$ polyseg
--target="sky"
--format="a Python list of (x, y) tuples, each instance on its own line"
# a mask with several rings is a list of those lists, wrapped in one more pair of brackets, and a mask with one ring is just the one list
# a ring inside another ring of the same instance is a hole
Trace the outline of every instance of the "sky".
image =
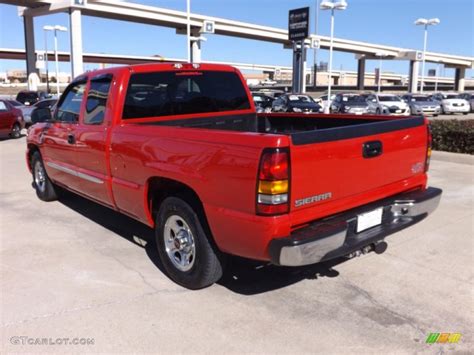
[[(344, 11), (337, 11), (335, 17), (335, 37), (421, 50), (423, 45), (423, 28), (413, 24), (418, 17), (438, 17), (441, 21), (440, 25), (430, 27), (428, 37), (428, 51), (459, 55), (474, 56), (474, 0), (347, 0), (348, 8)], [(161, 55), (165, 57), (186, 58), (186, 37), (169, 28), (82, 16), (83, 52), (136, 55)], [(191, 0), (191, 11), (195, 13), (287, 29), (288, 9), (311, 6), (311, 33), (315, 31), (315, 0)], [(292, 50), (284, 49), (282, 45), (224, 36), (207, 34), (207, 41), (202, 46), (202, 60), (228, 61), (257, 64), (292, 65)], [(22, 18), (18, 16), (16, 6), (0, 4), (0, 47), (13, 48), (24, 48), (24, 36)], [(44, 34), (41, 28), (45, 25), (59, 25), (70, 27), (67, 14), (56, 14), (34, 18), (36, 49), (44, 50)], [(333, 69), (356, 70), (357, 64), (353, 54), (334, 52)], [(186, 0), (134, 0), (135, 3), (185, 11)], [(330, 12), (319, 11), (317, 34), (330, 35)], [(383, 70), (408, 74), (408, 61), (387, 61), (383, 62)], [(0, 59), (0, 71), (25, 68), (25, 62)], [(69, 33), (59, 33), (59, 50), (69, 51)], [(328, 51), (320, 50), (317, 56), (318, 61), (328, 61)], [(373, 71), (379, 61), (367, 61), (366, 71)], [(70, 65), (65, 63), (60, 66), (61, 71), (70, 72)], [(452, 69), (446, 69), (440, 73), (449, 76), (454, 75)], [(97, 68), (96, 64), (85, 64), (85, 70)], [(467, 77), (474, 77), (474, 70), (467, 70)], [(435, 68), (434, 64), (427, 63), (426, 69)], [(313, 63), (312, 52), (307, 59), (309, 63)], [(49, 42), (51, 47), (53, 37), (50, 32)]]

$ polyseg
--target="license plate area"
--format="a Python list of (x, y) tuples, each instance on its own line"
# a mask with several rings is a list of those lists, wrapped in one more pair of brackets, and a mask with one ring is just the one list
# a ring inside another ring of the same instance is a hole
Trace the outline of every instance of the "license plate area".
[(357, 215), (357, 223), (356, 232), (359, 233), (370, 228), (381, 224), (382, 222), (383, 209), (382, 207), (372, 211)]

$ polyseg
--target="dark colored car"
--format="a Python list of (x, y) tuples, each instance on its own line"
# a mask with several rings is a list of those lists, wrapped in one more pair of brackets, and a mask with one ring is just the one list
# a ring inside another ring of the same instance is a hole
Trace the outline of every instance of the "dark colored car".
[(256, 107), (257, 112), (271, 112), (272, 108), (272, 103), (275, 99), (262, 93), (253, 92), (252, 95), (253, 100)]
[(21, 131), (24, 127), (24, 122), (21, 110), (15, 107), (8, 102), (8, 100), (0, 100), (0, 134), (3, 138), (5, 136), (9, 136), (12, 138), (19, 138), (21, 135)]
[(334, 112), (341, 113), (360, 114), (364, 114), (368, 112), (368, 108), (367, 95), (362, 95), (355, 93), (340, 93), (336, 95), (331, 106), (331, 110)]
[(287, 112), (310, 113), (314, 112), (316, 113), (321, 112), (322, 106), (315, 102), (315, 101), (311, 96), (303, 94), (284, 94), (275, 99), (272, 104), (272, 110), (275, 112)]
[(18, 93), (16, 97), (16, 101), (20, 102), (27, 106), (32, 105), (39, 101), (44, 100), (51, 97), (52, 96), (43, 91), (22, 91)]

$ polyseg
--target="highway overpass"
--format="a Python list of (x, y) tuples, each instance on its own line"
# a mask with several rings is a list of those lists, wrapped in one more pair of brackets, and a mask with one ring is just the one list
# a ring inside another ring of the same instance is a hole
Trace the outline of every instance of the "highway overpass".
[[(33, 17), (47, 15), (60, 12), (68, 13), (70, 19), (71, 55), (72, 75), (76, 76), (83, 71), (83, 59), (81, 17), (83, 15), (140, 23), (172, 28), (179, 34), (185, 33), (187, 18), (186, 12), (126, 2), (120, 2), (112, 0), (89, 0), (85, 2), (72, 0), (0, 0), (0, 2), (26, 7), (19, 12), (24, 17), (25, 37), (25, 46), (27, 54), (27, 69), (29, 73), (35, 71), (35, 51)], [(417, 90), (418, 72), (418, 64), (421, 58), (417, 50), (351, 40), (335, 38), (333, 46), (335, 51), (349, 52), (355, 54), (358, 61), (358, 88), (363, 90), (365, 69), (365, 62), (369, 60), (378, 59), (377, 55), (384, 54), (384, 59), (409, 60), (409, 89), (413, 92)], [(196, 14), (190, 14), (191, 31), (195, 37), (203, 27), (205, 21), (213, 21), (215, 26), (215, 34), (236, 37), (245, 38), (282, 44), (286, 48), (290, 47), (287, 30), (215, 17)], [(426, 61), (440, 64), (450, 68), (455, 68), (455, 88), (461, 91), (464, 87), (466, 69), (474, 68), (474, 58), (470, 57), (439, 53), (427, 52), (425, 57)], [(329, 49), (329, 37), (310, 35), (310, 38), (319, 39), (321, 49)], [(194, 58), (200, 58), (201, 49), (199, 43), (193, 42), (192, 46)]]

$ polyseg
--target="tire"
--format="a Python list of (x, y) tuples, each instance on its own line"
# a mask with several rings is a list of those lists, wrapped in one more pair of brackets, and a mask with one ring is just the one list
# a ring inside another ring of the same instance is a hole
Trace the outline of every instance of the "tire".
[(433, 117), (438, 117), (438, 114), (433, 114)]
[(11, 138), (16, 139), (20, 138), (21, 136), (21, 126), (17, 123), (15, 123), (12, 128), (12, 130), (10, 134)]
[(46, 172), (41, 156), (39, 152), (35, 152), (32, 156), (31, 163), (33, 179), (33, 184), (37, 195), (40, 200), (45, 201), (52, 201), (57, 200), (58, 196), (55, 186), (49, 178)]
[(443, 106), (441, 106), (441, 114), (445, 115), (446, 113), (446, 112)]
[(379, 108), (376, 109), (376, 114), (379, 115), (381, 114), (381, 112)]
[(203, 224), (195, 210), (183, 199), (175, 197), (168, 197), (161, 203), (156, 219), (155, 237), (157, 249), (167, 275), (176, 283), (186, 288), (193, 290), (207, 287), (218, 281), (223, 276), (223, 255), (212, 245), (206, 232)]
[(468, 112), (464, 112), (463, 115), (468, 115)]

